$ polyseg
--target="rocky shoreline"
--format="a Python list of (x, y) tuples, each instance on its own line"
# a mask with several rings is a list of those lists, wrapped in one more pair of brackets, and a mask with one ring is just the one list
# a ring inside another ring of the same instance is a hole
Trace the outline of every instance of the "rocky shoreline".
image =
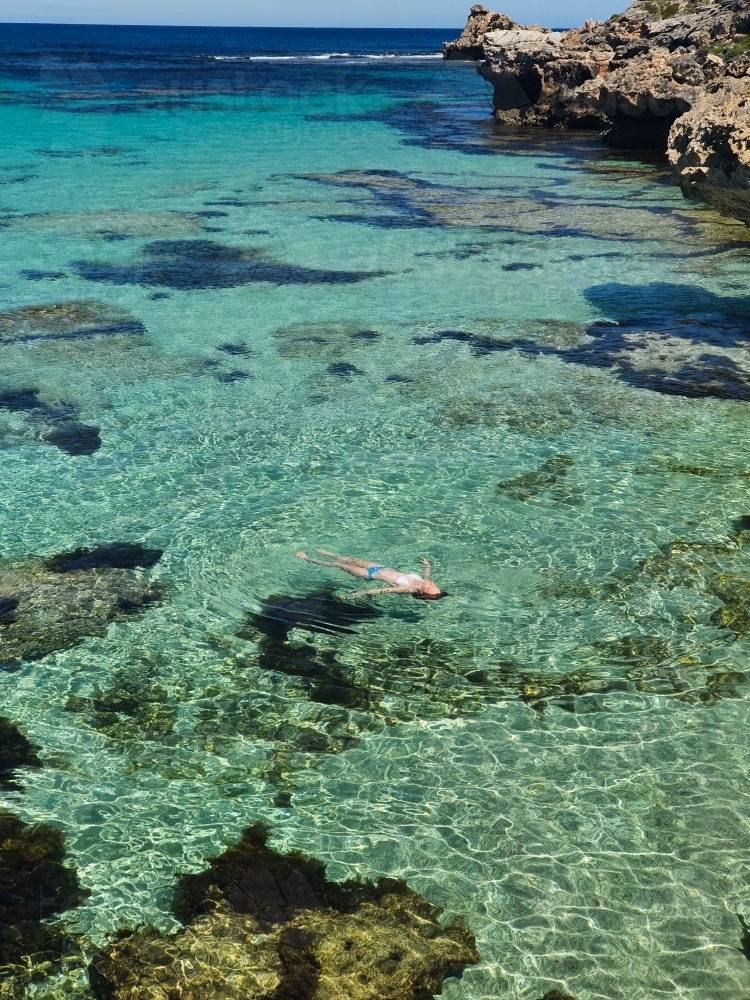
[(477, 60), (479, 73), (493, 85), (493, 104), (497, 120), (504, 125), (599, 131), (615, 148), (664, 151), (687, 198), (703, 200), (723, 214), (750, 223), (750, 0), (715, 0), (701, 4), (688, 0), (637, 0), (626, 11), (603, 22), (589, 21), (581, 28), (562, 32), (518, 25), (505, 16), (474, 5), (461, 38), (445, 44), (444, 58)]

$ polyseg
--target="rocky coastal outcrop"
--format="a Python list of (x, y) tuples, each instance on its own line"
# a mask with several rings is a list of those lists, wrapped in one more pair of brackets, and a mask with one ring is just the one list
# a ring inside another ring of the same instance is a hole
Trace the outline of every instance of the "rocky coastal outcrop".
[(750, 223), (750, 0), (713, 0), (703, 4), (687, 0), (638, 0), (625, 11), (603, 22), (589, 21), (581, 28), (562, 32), (504, 24), (508, 19), (474, 7), (462, 38), (446, 45), (446, 58), (475, 56), (479, 73), (493, 85), (493, 102), (497, 119), (503, 124), (599, 130), (618, 148), (655, 149), (666, 152), (685, 196), (704, 200), (723, 213)]

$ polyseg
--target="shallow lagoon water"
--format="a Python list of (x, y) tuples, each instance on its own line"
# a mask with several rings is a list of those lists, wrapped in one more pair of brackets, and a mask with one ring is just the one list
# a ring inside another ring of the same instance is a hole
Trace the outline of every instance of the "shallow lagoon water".
[[(0, 155), (1, 394), (35, 389), (43, 405), (0, 407), (1, 557), (10, 562), (123, 540), (165, 550), (160, 563), (142, 574), (164, 587), (164, 600), (73, 647), (0, 674), (2, 714), (17, 721), (44, 760), (5, 801), (22, 819), (60, 824), (88, 899), (63, 919), (95, 948), (122, 926), (176, 927), (169, 905), (176, 873), (199, 870), (252, 822), (267, 821), (275, 847), (300, 849), (326, 862), (331, 878), (397, 876), (473, 929), (483, 962), (444, 986), (448, 998), (535, 998), (558, 986), (584, 1000), (663, 996), (735, 1000), (750, 988), (737, 913), (749, 914), (746, 666), (750, 628), (750, 545), (738, 519), (749, 514), (748, 230), (682, 198), (657, 165), (616, 159), (591, 138), (496, 134), (487, 119), (488, 94), (472, 68), (430, 60), (443, 34), (268, 39), (235, 32), (178, 36), (4, 28), (3, 145)], [(294, 550), (318, 545), (411, 569), (426, 554), (451, 597), (435, 604), (382, 598), (379, 615), (332, 634), (293, 629), (280, 652), (253, 625), (269, 596), (357, 590), (356, 582), (296, 561)], [(100, 448), (77, 456), (54, 444), (61, 422), (99, 428)], [(87, 994), (82, 973), (37, 984), (34, 996)], [(272, 669), (287, 654), (305, 670)]]

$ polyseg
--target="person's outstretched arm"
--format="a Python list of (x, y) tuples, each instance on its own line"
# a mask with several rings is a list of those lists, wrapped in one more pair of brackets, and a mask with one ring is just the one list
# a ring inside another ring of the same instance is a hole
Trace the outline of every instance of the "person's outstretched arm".
[(372, 596), (386, 594), (411, 593), (413, 589), (406, 587), (389, 587), (387, 588), (381, 588), (356, 592), (351, 594), (343, 595), (343, 599), (348, 600), (366, 596)]
[(425, 567), (424, 572), (424, 580), (430, 580), (431, 578), (432, 568), (430, 562), (425, 558), (420, 558), (419, 560), (423, 565)]

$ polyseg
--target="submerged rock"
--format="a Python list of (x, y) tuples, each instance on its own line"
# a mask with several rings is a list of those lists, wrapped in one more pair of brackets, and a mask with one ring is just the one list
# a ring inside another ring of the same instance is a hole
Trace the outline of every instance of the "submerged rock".
[(65, 704), (65, 710), (82, 715), (87, 725), (121, 743), (162, 740), (172, 733), (177, 715), (177, 707), (170, 699), (168, 693), (155, 678), (152, 665), (145, 663), (134, 663), (114, 672), (110, 686), (104, 687), (96, 683), (85, 696), (71, 694)]
[(438, 920), (442, 912), (398, 881), (334, 883), (326, 879), (324, 865), (297, 852), (282, 855), (267, 847), (267, 830), (259, 825), (246, 830), (240, 842), (210, 862), (208, 871), (179, 878), (175, 908), (187, 927), (169, 938), (150, 930), (123, 935), (92, 959), (89, 976), (96, 996), (113, 1000), (150, 1000), (155, 996), (178, 996), (184, 1000), (415, 1000), (440, 993), (444, 977), (458, 975), (465, 966), (479, 962), (473, 935), (458, 922), (444, 927)]
[(497, 492), (516, 500), (525, 501), (544, 493), (548, 493), (554, 499), (560, 501), (569, 501), (572, 493), (567, 489), (561, 489), (558, 485), (561, 479), (565, 478), (574, 463), (570, 457), (565, 455), (558, 455), (546, 461), (538, 470), (498, 483)]
[(75, 870), (65, 865), (65, 839), (61, 830), (49, 824), (28, 825), (9, 813), (0, 812), (0, 995), (21, 998), (26, 984), (50, 974), (66, 955), (80, 953), (76, 941), (64, 932), (59, 924), (51, 923), (47, 919), (79, 905), (89, 894), (80, 884)]
[(265, 259), (259, 250), (227, 246), (206, 240), (162, 240), (149, 244), (144, 251), (144, 258), (141, 262), (117, 264), (86, 261), (77, 261), (72, 264), (79, 276), (87, 280), (120, 285), (162, 286), (178, 290), (192, 290), (236, 287), (252, 283), (289, 284), (329, 284), (354, 283), (380, 276), (386, 272), (337, 271), (309, 268)]
[(78, 550), (45, 561), (36, 559), (0, 564), (0, 601), (7, 610), (0, 618), (0, 669), (11, 669), (26, 661), (38, 660), (52, 652), (75, 647), (87, 636), (104, 636), (110, 623), (141, 613), (163, 597), (163, 589), (136, 572), (133, 566), (154, 565), (156, 551), (125, 544)]
[(139, 335), (145, 332), (144, 325), (123, 310), (103, 303), (84, 301), (22, 307), (0, 312), (0, 344), (44, 340), (61, 340), (110, 335)]
[(18, 791), (19, 787), (15, 780), (17, 770), (21, 768), (37, 768), (42, 765), (37, 755), (37, 750), (19, 730), (15, 724), (0, 716), (0, 791)]
[(77, 420), (78, 409), (74, 404), (63, 401), (52, 403), (39, 398), (39, 390), (35, 388), (25, 388), (18, 390), (7, 390), (0, 393), (0, 410), (16, 413), (25, 413), (38, 425), (43, 425), (40, 434), (41, 440), (58, 448), (73, 456), (90, 455), (97, 451), (101, 446), (100, 432), (98, 427), (86, 425)]
[(298, 323), (275, 330), (272, 334), (277, 343), (277, 349), (282, 358), (317, 358), (335, 361), (342, 359), (349, 351), (361, 351), (380, 339), (380, 334), (376, 331), (365, 329), (354, 323), (330, 322), (332, 323)]

